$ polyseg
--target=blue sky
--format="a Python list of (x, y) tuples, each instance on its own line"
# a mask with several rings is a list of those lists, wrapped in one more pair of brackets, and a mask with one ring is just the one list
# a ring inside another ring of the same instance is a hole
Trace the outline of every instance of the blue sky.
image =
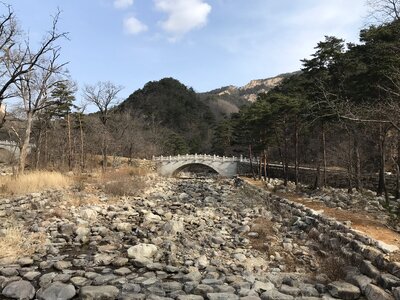
[(39, 41), (51, 23), (51, 17), (59, 7), (62, 12), (59, 26), (60, 30), (69, 32), (70, 41), (62, 41), (62, 59), (69, 62), (68, 67), (72, 77), (80, 87), (87, 83), (91, 84), (99, 81), (109, 80), (125, 87), (120, 95), (123, 99), (150, 80), (158, 80), (164, 77), (173, 77), (201, 92), (227, 85), (241, 86), (253, 79), (272, 77), (278, 74), (298, 70), (301, 66), (300, 59), (307, 57), (312, 53), (317, 42), (324, 39), (324, 35), (334, 35), (353, 42), (357, 42), (359, 30), (364, 26), (366, 13), (365, 0), (180, 0), (9, 0), (18, 18), (22, 28), (29, 34), (32, 43)]

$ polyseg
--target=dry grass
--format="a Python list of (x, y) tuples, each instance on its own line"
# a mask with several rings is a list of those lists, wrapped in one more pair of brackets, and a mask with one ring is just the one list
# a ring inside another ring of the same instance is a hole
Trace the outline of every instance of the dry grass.
[(321, 273), (326, 274), (329, 278), (332, 281), (344, 279), (346, 275), (345, 270), (347, 266), (351, 265), (351, 263), (342, 257), (334, 253), (329, 253), (331, 254), (327, 257), (321, 258), (319, 260), (319, 268), (318, 272)]
[(139, 196), (141, 193), (147, 186), (146, 182), (140, 177), (134, 177), (132, 178), (123, 178), (116, 180), (108, 182), (104, 185), (104, 191), (108, 194), (114, 196)]
[(23, 231), (20, 227), (10, 227), (6, 228), (0, 236), (0, 258), (14, 258), (14, 259), (22, 257), (30, 256), (42, 249), (45, 242), (45, 235), (42, 233), (27, 233)]
[(273, 255), (277, 252), (282, 256), (284, 263), (287, 268), (286, 271), (291, 272), (295, 272), (297, 264), (292, 254), (284, 250), (278, 237), (277, 238), (278, 233), (274, 229), (274, 223), (270, 220), (263, 218), (256, 218), (251, 227), (251, 231), (259, 233), (257, 237), (248, 237), (250, 241), (252, 248), (257, 250), (268, 255), (268, 256)]
[(267, 219), (263, 218), (257, 218), (254, 222), (251, 228), (251, 232), (257, 232), (259, 237), (250, 237), (251, 244), (253, 248), (259, 251), (268, 253), (269, 254), (273, 254), (275, 249), (271, 249), (273, 245), (276, 240), (276, 234), (273, 230), (273, 222)]
[(116, 169), (113, 169), (106, 172), (102, 174), (103, 181), (104, 180), (111, 180), (130, 177), (135, 176), (143, 176), (149, 174), (149, 170), (146, 169), (141, 167), (127, 166)]
[(76, 207), (90, 205), (96, 205), (101, 204), (101, 203), (100, 199), (96, 196), (92, 195), (88, 197), (81, 196), (77, 195), (69, 195), (69, 196), (66, 203), (69, 206), (74, 206)]
[(98, 176), (91, 177), (97, 181), (97, 182), (107, 194), (114, 196), (124, 196), (128, 195), (135, 196), (140, 194), (147, 186), (145, 179), (142, 177), (150, 172), (146, 168), (128, 166), (124, 167), (110, 170)]
[(57, 172), (39, 171), (29, 173), (15, 177), (11, 176), (4, 177), (0, 178), (0, 190), (2, 193), (13, 194), (20, 194), (43, 191), (43, 190), (51, 188), (63, 188), (67, 187), (72, 183), (71, 179)]

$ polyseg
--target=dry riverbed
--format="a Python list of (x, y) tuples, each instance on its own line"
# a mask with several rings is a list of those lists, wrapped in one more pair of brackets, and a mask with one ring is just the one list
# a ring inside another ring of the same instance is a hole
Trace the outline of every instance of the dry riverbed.
[(141, 179), (148, 187), (138, 196), (111, 197), (89, 184), (84, 190), (52, 191), (17, 197), (19, 205), (13, 205), (15, 198), (1, 199), (0, 204), (8, 210), (1, 215), (0, 235), (4, 238), (11, 227), (22, 233), (24, 237), (32, 236), (32, 240), (27, 239), (19, 248), (27, 246), (23, 253), (16, 256), (11, 253), (0, 259), (0, 286), (2, 299), (176, 299), (180, 300), (215, 299), (329, 299), (333, 296), (340, 299), (345, 295), (354, 299), (360, 298), (360, 290), (352, 285), (343, 283), (330, 283), (341, 276), (342, 261), (331, 257), (321, 249), (315, 239), (307, 238), (304, 233), (287, 224), (291, 222), (267, 210), (264, 199), (256, 196), (244, 187), (235, 187), (232, 180), (206, 179), (163, 179), (150, 175)]

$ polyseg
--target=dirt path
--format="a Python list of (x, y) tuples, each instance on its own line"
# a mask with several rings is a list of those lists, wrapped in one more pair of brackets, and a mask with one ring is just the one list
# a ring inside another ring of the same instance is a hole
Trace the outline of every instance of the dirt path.
[[(339, 221), (343, 222), (347, 221), (351, 221), (351, 226), (352, 228), (361, 232), (370, 237), (390, 245), (394, 245), (400, 247), (400, 234), (388, 228), (384, 222), (380, 220), (378, 214), (374, 214), (369, 212), (352, 210), (347, 210), (336, 208), (331, 208), (327, 206), (322, 202), (318, 202), (310, 198), (302, 197), (294, 193), (273, 193), (276, 195), (304, 205), (307, 207), (317, 211), (322, 211), (323, 215), (334, 218)], [(260, 188), (266, 189), (263, 182), (251, 180), (252, 179), (245, 179), (247, 182)]]

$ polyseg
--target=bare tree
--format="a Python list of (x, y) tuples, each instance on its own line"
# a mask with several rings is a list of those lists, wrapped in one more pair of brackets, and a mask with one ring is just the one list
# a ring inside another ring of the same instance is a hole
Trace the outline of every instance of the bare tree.
[(61, 48), (57, 47), (52, 49), (51, 55), (47, 57), (42, 57), (38, 63), (38, 67), (32, 70), (31, 72), (23, 74), (15, 83), (17, 89), (18, 95), (22, 100), (26, 119), (26, 124), (24, 136), (22, 141), (19, 162), (19, 173), (23, 173), (24, 171), (31, 135), (33, 120), (37, 113), (53, 106), (61, 105), (60, 104), (57, 99), (51, 98), (51, 90), (61, 81), (63, 81), (62, 77), (64, 70), (64, 64), (59, 64), (58, 62)]
[[(57, 26), (59, 19), (60, 11), (54, 16), (51, 28), (45, 36), (37, 49), (33, 49), (30, 44), (29, 39), (24, 37), (22, 33), (18, 28), (18, 24), (11, 6), (3, 3), (7, 12), (0, 16), (0, 105), (3, 103), (4, 99), (16, 96), (15, 90), (13, 88), (14, 84), (21, 79), (21, 77), (31, 72), (36, 68), (41, 68), (42, 59), (59, 49), (55, 44), (59, 39), (67, 37), (67, 33), (58, 31)], [(5, 114), (0, 122), (0, 126), (5, 122)]]
[(102, 135), (102, 158), (103, 156), (102, 165), (104, 171), (107, 166), (107, 127), (107, 123), (109, 119), (110, 109), (112, 105), (116, 104), (117, 98), (118, 93), (124, 88), (109, 81), (99, 82), (93, 85), (85, 85), (83, 92), (84, 97), (88, 103), (94, 104), (99, 110), (98, 115), (101, 122), (103, 126)]
[[(20, 49), (20, 44), (19, 46), (17, 40), (20, 33), (18, 29), (17, 22), (13, 11), (10, 5), (2, 4), (6, 11), (5, 13), (0, 16), (0, 105), (3, 104), (3, 100), (9, 97), (13, 94), (9, 91), (11, 86), (15, 81), (22, 73), (21, 67), (18, 73), (17, 69), (9, 76), (10, 71), (7, 67), (10, 63), (11, 56), (10, 54), (16, 50), (13, 49)], [(5, 112), (1, 120), (1, 124), (3, 124), (5, 120)]]
[(391, 22), (395, 20), (400, 20), (400, 0), (367, 0), (367, 5), (369, 8), (369, 17), (374, 21), (380, 23), (387, 23)]

